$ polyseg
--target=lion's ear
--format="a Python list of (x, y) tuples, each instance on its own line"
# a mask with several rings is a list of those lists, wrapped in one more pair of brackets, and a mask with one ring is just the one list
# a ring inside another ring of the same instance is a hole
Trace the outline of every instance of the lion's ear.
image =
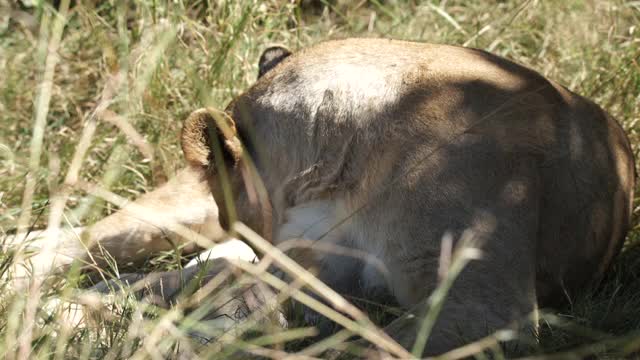
[(241, 159), (242, 153), (242, 147), (237, 135), (235, 123), (227, 114), (217, 110), (208, 108), (202, 108), (191, 113), (184, 123), (181, 136), (181, 143), (184, 155), (188, 163), (194, 166), (199, 166), (207, 168), (213, 168), (222, 164), (222, 160), (227, 167), (235, 167)]
[(292, 54), (288, 49), (278, 46), (274, 46), (268, 48), (264, 51), (259, 59), (259, 70), (258, 79), (260, 78), (286, 58)]

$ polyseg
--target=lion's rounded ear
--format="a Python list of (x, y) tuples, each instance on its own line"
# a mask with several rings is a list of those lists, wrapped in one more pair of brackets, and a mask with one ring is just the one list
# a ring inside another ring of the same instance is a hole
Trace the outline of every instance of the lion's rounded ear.
[(239, 162), (242, 155), (242, 147), (237, 135), (235, 123), (226, 113), (210, 108), (202, 108), (191, 113), (184, 123), (181, 136), (181, 142), (182, 148), (185, 158), (189, 164), (196, 166), (211, 168), (216, 166), (216, 154), (220, 154), (220, 160), (224, 161), (226, 166), (233, 167)]
[(259, 59), (259, 70), (258, 79), (276, 66), (286, 58), (292, 54), (288, 49), (280, 46), (273, 46), (266, 49), (262, 54)]

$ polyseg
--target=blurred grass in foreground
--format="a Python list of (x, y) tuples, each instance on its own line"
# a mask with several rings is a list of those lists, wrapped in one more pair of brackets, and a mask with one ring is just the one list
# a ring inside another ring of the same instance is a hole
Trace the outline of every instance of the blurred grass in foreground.
[[(281, 44), (295, 50), (325, 39), (353, 36), (375, 36), (463, 45), (485, 49), (526, 65), (596, 101), (618, 119), (627, 130), (636, 154), (640, 145), (640, 2), (619, 0), (585, 1), (399, 1), (254, 1), (121, 1), (71, 2), (64, 18), (58, 15), (69, 1), (61, 1), (58, 8), (44, 2), (0, 0), (0, 237), (21, 225), (44, 228), (52, 219), (66, 225), (88, 224), (116, 210), (112, 204), (83, 192), (77, 183), (96, 183), (130, 200), (166, 181), (183, 164), (178, 139), (182, 120), (194, 109), (205, 106), (221, 108), (256, 79), (259, 53), (270, 44)], [(167, 318), (178, 328), (199, 321), (176, 310), (151, 309), (155, 316), (141, 317), (147, 306), (123, 297), (92, 326), (69, 328), (56, 318), (62, 316), (61, 307), (46, 312), (44, 304), (74, 296), (77, 275), (70, 275), (69, 281), (51, 281), (29, 302), (29, 294), (13, 294), (0, 283), (0, 351), (6, 358), (80, 358), (157, 357), (175, 345), (178, 336), (164, 328)], [(532, 350), (532, 355), (558, 353), (560, 357), (615, 357), (638, 350), (640, 344), (640, 232), (636, 225), (622, 254), (603, 283), (561, 311), (550, 314), (542, 323), (539, 348)], [(175, 253), (148, 261), (148, 269), (171, 269), (181, 266)], [(223, 358), (234, 350), (250, 346), (239, 341), (216, 354), (205, 348), (200, 355)], [(0, 272), (12, 259), (10, 253), (0, 254)], [(292, 342), (281, 351), (299, 351), (304, 341)], [(258, 338), (261, 347), (285, 340)], [(292, 340), (309, 335), (303, 331), (283, 337)], [(262, 355), (279, 357), (279, 351)]]

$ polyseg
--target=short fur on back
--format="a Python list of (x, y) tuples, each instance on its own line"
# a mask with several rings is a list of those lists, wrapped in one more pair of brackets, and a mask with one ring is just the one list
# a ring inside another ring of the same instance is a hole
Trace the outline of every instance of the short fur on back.
[[(389, 327), (390, 334), (406, 347), (413, 346), (420, 318), (428, 310), (428, 297), (437, 284), (442, 240), (446, 235), (458, 239), (469, 233), (483, 253), (483, 259), (472, 261), (455, 281), (424, 354), (438, 354), (521, 320), (538, 307), (559, 303), (602, 274), (620, 248), (629, 225), (633, 195), (634, 169), (631, 149), (621, 126), (594, 103), (522, 66), (483, 51), (458, 47), (379, 39), (348, 39), (321, 43), (284, 58), (226, 108), (237, 129), (236, 135), (252, 162), (269, 198), (272, 234), (263, 234), (278, 244), (289, 240), (291, 224), (314, 223), (307, 217), (316, 215), (323, 229), (297, 234), (298, 238), (335, 244), (368, 253), (368, 259), (358, 259), (317, 251), (313, 257), (320, 279), (344, 292), (361, 287), (384, 287), (400, 304), (416, 316), (400, 319)], [(240, 221), (255, 222), (243, 215), (256, 213), (243, 186), (235, 186)], [(241, 171), (231, 172), (232, 183), (243, 183)], [(385, 270), (379, 273), (367, 264), (383, 263)], [(209, 181), (215, 195), (217, 182)]]

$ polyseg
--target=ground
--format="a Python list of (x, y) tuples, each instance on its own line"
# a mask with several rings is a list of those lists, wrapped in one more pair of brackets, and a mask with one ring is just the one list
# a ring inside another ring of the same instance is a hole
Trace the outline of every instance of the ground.
[[(0, 240), (20, 227), (43, 228), (52, 218), (70, 225), (87, 224), (116, 210), (113, 204), (87, 194), (85, 184), (97, 184), (121, 196), (132, 199), (165, 182), (183, 164), (178, 139), (181, 121), (193, 110), (206, 105), (221, 108), (256, 79), (258, 56), (268, 45), (280, 44), (295, 50), (326, 39), (354, 36), (372, 36), (463, 45), (487, 50), (530, 67), (600, 104), (619, 120), (627, 131), (636, 155), (640, 144), (640, 2), (619, 0), (517, 1), (462, 0), (420, 1), (393, 0), (209, 1), (87, 1), (0, 1)], [(134, 322), (141, 305), (124, 301), (118, 309), (124, 316), (118, 321), (103, 319), (90, 327), (67, 328), (56, 321), (57, 312), (29, 306), (28, 295), (8, 291), (5, 284), (0, 285), (0, 352), (7, 358), (78, 357), (83, 358), (154, 357), (175, 344), (176, 334), (159, 337), (156, 331), (171, 316), (178, 332), (191, 327), (194, 319), (179, 312), (163, 312)], [(629, 356), (640, 349), (640, 234), (637, 225), (638, 207), (634, 207), (634, 221), (623, 254), (617, 259), (608, 276), (562, 310), (544, 313), (539, 344), (529, 355), (583, 358), (590, 354), (604, 358)], [(36, 304), (71, 296), (75, 284), (84, 278), (70, 276), (66, 282), (53, 281), (36, 294)], [(149, 261), (147, 269), (172, 269), (182, 265), (175, 252)], [(233, 349), (250, 347), (238, 340), (217, 353), (202, 349), (202, 357), (222, 357)], [(263, 336), (253, 340), (254, 350), (283, 340)], [(52, 215), (51, 206), (63, 194), (64, 216)], [(10, 252), (0, 253), (0, 273), (13, 260)], [(282, 337), (298, 338), (309, 332), (292, 330)], [(303, 345), (288, 345), (286, 351), (297, 351)]]

